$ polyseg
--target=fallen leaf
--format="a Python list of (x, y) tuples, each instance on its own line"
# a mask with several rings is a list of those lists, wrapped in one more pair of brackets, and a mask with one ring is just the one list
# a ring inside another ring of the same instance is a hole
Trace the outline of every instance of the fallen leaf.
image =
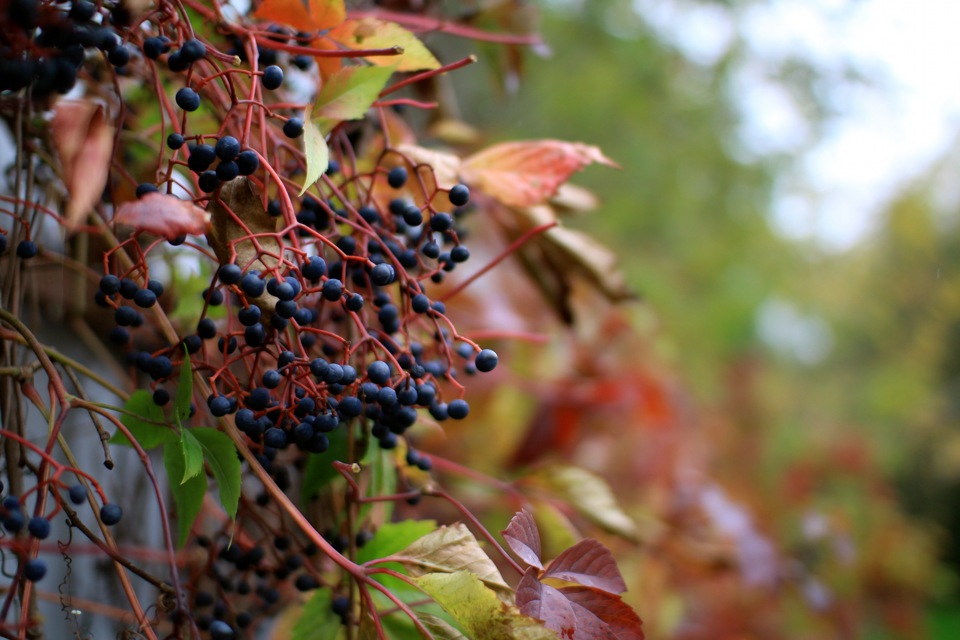
[(609, 159), (595, 146), (554, 140), (499, 143), (464, 159), (459, 176), (468, 184), (509, 206), (526, 207), (540, 203), (556, 193), (560, 185), (567, 181), (572, 174), (595, 162), (616, 167), (616, 163)]
[(63, 180), (69, 194), (64, 213), (66, 226), (70, 231), (76, 228), (100, 199), (109, 174), (114, 145), (115, 129), (107, 120), (103, 107), (89, 101), (60, 100), (55, 107), (52, 124), (52, 135), (63, 169)]
[(611, 552), (603, 544), (593, 539), (584, 539), (563, 552), (549, 564), (541, 578), (554, 578), (589, 586), (615, 594), (623, 593), (627, 588)]
[(528, 511), (522, 511), (514, 515), (506, 529), (500, 532), (510, 548), (527, 564), (540, 569), (544, 568), (540, 559), (541, 553), (541, 546), (539, 532), (533, 517)]
[(137, 200), (123, 203), (117, 208), (113, 222), (132, 227), (134, 230), (151, 233), (167, 238), (172, 239), (184, 234), (199, 235), (206, 231), (210, 222), (210, 213), (190, 202), (179, 199), (176, 196), (154, 192), (148, 194)]
[(404, 52), (398, 56), (370, 56), (365, 59), (373, 64), (381, 66), (395, 66), (397, 71), (406, 72), (436, 69), (440, 67), (439, 61), (415, 35), (398, 24), (369, 17), (346, 20), (326, 35), (351, 50), (387, 49), (398, 45)]

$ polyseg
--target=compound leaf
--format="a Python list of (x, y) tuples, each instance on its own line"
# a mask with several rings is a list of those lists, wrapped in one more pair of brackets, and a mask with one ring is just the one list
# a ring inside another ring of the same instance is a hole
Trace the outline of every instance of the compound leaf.
[(196, 476), (202, 474), (203, 470), (203, 453), (202, 448), (199, 442), (189, 429), (181, 429), (179, 443), (179, 448), (184, 462), (183, 473), (180, 482), (183, 483)]
[(178, 545), (182, 547), (188, 538), (193, 523), (200, 512), (207, 489), (206, 477), (202, 474), (195, 475), (180, 482), (174, 479), (184, 478), (186, 469), (183, 456), (178, 444), (169, 443), (164, 446), (164, 463), (170, 483), (171, 490), (176, 508), (179, 534)]
[[(160, 445), (177, 441), (177, 433), (166, 425), (166, 419), (161, 408), (154, 402), (152, 396), (148, 391), (140, 389), (132, 394), (124, 405), (124, 410), (120, 417), (121, 423), (127, 428), (143, 449), (148, 450)], [(111, 438), (110, 443), (131, 446), (130, 442), (121, 430), (117, 430)]]

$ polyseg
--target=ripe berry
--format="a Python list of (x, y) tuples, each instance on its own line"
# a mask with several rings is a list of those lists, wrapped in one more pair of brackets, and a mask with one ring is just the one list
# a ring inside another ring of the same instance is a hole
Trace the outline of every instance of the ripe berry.
[(23, 259), (30, 259), (37, 255), (38, 249), (36, 243), (28, 240), (24, 240), (19, 242), (16, 249), (17, 256)]
[(152, 59), (157, 59), (163, 52), (166, 44), (158, 37), (149, 37), (144, 40), (142, 48), (145, 57)]
[(150, 183), (142, 183), (137, 186), (135, 193), (136, 197), (139, 199), (148, 194), (149, 193), (159, 192), (159, 189), (154, 185)]
[(408, 226), (414, 227), (423, 223), (423, 215), (420, 209), (415, 205), (409, 205), (404, 211), (402, 215), (404, 221)]
[(238, 164), (234, 161), (224, 161), (220, 162), (215, 171), (216, 177), (223, 182), (228, 182), (237, 177), (240, 173)]
[(137, 313), (134, 308), (123, 305), (118, 307), (114, 313), (114, 317), (116, 324), (122, 327), (125, 326), (130, 326), (135, 322)]
[(422, 246), (421, 251), (423, 254), (425, 256), (432, 259), (436, 259), (440, 254), (440, 248), (438, 244), (432, 241), (429, 241)]
[(139, 289), (135, 281), (129, 278), (122, 278), (119, 291), (120, 295), (126, 299), (131, 300)]
[(105, 295), (112, 295), (117, 293), (120, 289), (121, 282), (119, 278), (111, 274), (107, 274), (100, 279), (99, 288)]
[(216, 153), (214, 147), (205, 144), (193, 145), (189, 146), (190, 156), (187, 162), (189, 168), (196, 173), (204, 172), (213, 162), (216, 158)]
[(206, 47), (202, 42), (195, 38), (184, 43), (180, 50), (180, 58), (188, 64), (191, 64), (203, 58), (206, 53)]
[(498, 356), (495, 351), (488, 349), (484, 349), (478, 353), (475, 361), (475, 365), (478, 371), (483, 372), (488, 372), (493, 370), (498, 364)]
[(82, 484), (77, 484), (70, 487), (68, 491), (69, 500), (74, 504), (77, 505), (83, 504), (87, 498), (87, 494), (85, 489)]
[(258, 273), (250, 272), (241, 279), (240, 286), (244, 293), (249, 297), (257, 297), (263, 294), (265, 287), (265, 282), (260, 278)]
[(426, 313), (430, 308), (430, 300), (426, 295), (421, 293), (422, 294), (416, 294), (411, 300), (411, 307), (415, 313)]
[(153, 396), (153, 402), (158, 406), (165, 406), (170, 400), (170, 395), (168, 391), (162, 388), (159, 388), (154, 391)]
[(184, 138), (181, 134), (177, 133), (172, 133), (167, 136), (166, 143), (169, 149), (174, 150), (180, 149), (184, 143)]
[(200, 105), (200, 96), (196, 91), (188, 87), (184, 87), (177, 92), (175, 98), (176, 104), (185, 111), (190, 112), (196, 111)]
[(235, 264), (229, 264), (221, 266), (218, 276), (221, 282), (225, 284), (230, 285), (240, 282), (243, 275), (240, 267)]
[(402, 187), (406, 183), (408, 176), (407, 169), (402, 166), (398, 166), (391, 169), (388, 174), (388, 184), (395, 189)]
[(292, 117), (285, 122), (283, 126), (283, 132), (286, 137), (293, 139), (300, 137), (303, 132), (303, 122), (300, 118)]
[(343, 617), (349, 612), (349, 599), (345, 596), (340, 595), (333, 598), (331, 605), (332, 611), (339, 616)]
[(262, 377), (262, 382), (265, 388), (272, 389), (278, 387), (282, 380), (281, 374), (275, 370), (267, 370)]
[(206, 193), (210, 193), (216, 190), (220, 186), (221, 181), (218, 177), (217, 172), (208, 170), (203, 172), (198, 179), (198, 185), (201, 190)]
[(384, 385), (389, 382), (391, 375), (390, 365), (383, 361), (378, 360), (371, 363), (367, 369), (367, 376), (370, 381), (379, 385)]
[(348, 310), (355, 312), (357, 312), (361, 310), (364, 304), (364, 300), (363, 296), (357, 293), (352, 293), (347, 299), (345, 305)]
[(464, 245), (459, 245), (450, 250), (450, 259), (455, 263), (461, 263), (465, 262), (469, 259), (470, 255), (469, 251)]
[(123, 513), (122, 508), (118, 505), (114, 503), (105, 503), (100, 509), (100, 518), (103, 523), (108, 526), (116, 525), (121, 520)]
[(10, 533), (17, 533), (23, 528), (25, 521), (23, 514), (18, 510), (11, 510), (3, 517), (2, 522), (3, 528)]
[(448, 196), (451, 203), (455, 206), (465, 206), (469, 201), (470, 193), (468, 187), (463, 184), (458, 184), (450, 189)]
[(149, 289), (141, 289), (143, 290), (138, 290), (133, 299), (136, 305), (142, 308), (148, 308), (153, 306), (157, 300), (155, 293)]
[(215, 417), (221, 417), (227, 415), (230, 411), (231, 407), (231, 403), (229, 398), (220, 394), (219, 396), (213, 396), (208, 399), (208, 406), (212, 415)]
[(430, 219), (430, 226), (433, 231), (440, 232), (448, 231), (453, 225), (453, 218), (449, 214), (440, 212), (433, 215)]
[(210, 318), (203, 318), (198, 323), (197, 333), (201, 339), (211, 339), (217, 335), (217, 328), (215, 322)]
[(47, 567), (44, 561), (38, 558), (34, 558), (26, 562), (23, 570), (23, 574), (26, 579), (32, 582), (36, 582), (42, 579), (46, 575)]
[(261, 310), (256, 305), (251, 305), (238, 311), (238, 319), (243, 326), (247, 327), (252, 326), (260, 322), (262, 315)]
[(342, 282), (338, 279), (330, 278), (323, 284), (322, 293), (323, 298), (329, 301), (336, 301), (340, 299), (343, 291)]
[(349, 419), (361, 415), (363, 408), (362, 403), (359, 398), (352, 396), (347, 396), (341, 400), (337, 408), (338, 413), (342, 418)]
[(221, 620), (215, 620), (210, 624), (209, 628), (211, 640), (232, 640), (235, 638), (236, 634), (233, 628), (227, 623)]
[(113, 49), (108, 56), (108, 60), (114, 67), (122, 67), (128, 64), (130, 60), (130, 51), (126, 46), (120, 45)]
[(222, 160), (233, 160), (240, 152), (240, 143), (234, 136), (224, 136), (217, 141), (215, 148), (216, 156)]
[(51, 531), (51, 526), (49, 521), (45, 518), (41, 516), (33, 516), (30, 520), (27, 526), (30, 535), (40, 540), (46, 539), (49, 535)]
[(7, 239), (6, 235), (0, 234), (0, 255), (1, 255), (6, 251), (7, 247)]
[(320, 280), (322, 276), (326, 274), (326, 263), (320, 256), (311, 256), (308, 261), (301, 266), (301, 272), (304, 277), (311, 282), (315, 282)]
[(456, 399), (447, 404), (447, 412), (450, 418), (457, 420), (465, 418), (469, 412), (469, 405), (464, 399)]
[(315, 577), (309, 574), (300, 574), (295, 581), (295, 588), (299, 591), (304, 592), (313, 590), (319, 587), (319, 583)]
[[(73, 3), (69, 12), (69, 17), (76, 22), (84, 22), (91, 19), (96, 12), (96, 5), (88, 0), (76, 0)], [(161, 45), (163, 44), (161, 40)]]
[(255, 173), (259, 167), (259, 158), (256, 152), (252, 150), (245, 150), (238, 155), (235, 161), (237, 165), (240, 175), (246, 176)]
[(395, 270), (391, 264), (383, 263), (375, 266), (371, 271), (371, 281), (378, 286), (384, 286), (389, 284), (395, 280), (396, 276)]
[(282, 69), (278, 66), (272, 65), (263, 70), (262, 85), (265, 89), (272, 90), (278, 89), (282, 84), (284, 75)]

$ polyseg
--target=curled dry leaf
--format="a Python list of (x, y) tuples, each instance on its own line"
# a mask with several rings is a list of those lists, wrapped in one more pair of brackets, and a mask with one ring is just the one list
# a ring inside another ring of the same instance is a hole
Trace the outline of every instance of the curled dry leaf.
[(599, 148), (590, 145), (553, 140), (511, 142), (496, 144), (465, 159), (462, 164), (460, 176), (465, 182), (505, 204), (515, 207), (526, 207), (540, 203), (556, 193), (560, 185), (567, 181), (572, 174), (593, 163), (598, 163), (616, 167), (616, 163), (603, 155)]
[[(277, 235), (278, 225), (282, 219), (270, 216), (264, 208), (257, 188), (247, 177), (240, 177), (223, 184), (217, 197), (212, 198), (208, 207), (211, 217), (211, 225), (206, 237), (221, 264), (235, 263), (245, 270), (254, 269), (263, 272), (274, 268), (279, 264), (283, 249)], [(266, 292), (253, 301), (266, 313), (272, 313), (278, 299)]]
[(525, 563), (539, 569), (544, 568), (540, 559), (541, 553), (541, 547), (539, 531), (532, 515), (527, 511), (522, 511), (514, 515), (508, 526), (501, 534), (508, 545)]
[(113, 222), (131, 227), (135, 230), (151, 233), (170, 239), (184, 234), (197, 235), (206, 232), (210, 221), (210, 213), (190, 202), (182, 200), (172, 195), (153, 192), (148, 194), (137, 200), (123, 203), (118, 207)]
[(107, 119), (103, 107), (88, 101), (61, 100), (56, 104), (52, 124), (52, 137), (63, 167), (63, 180), (69, 193), (64, 213), (67, 229), (74, 230), (100, 199), (108, 178), (114, 145), (115, 129)]

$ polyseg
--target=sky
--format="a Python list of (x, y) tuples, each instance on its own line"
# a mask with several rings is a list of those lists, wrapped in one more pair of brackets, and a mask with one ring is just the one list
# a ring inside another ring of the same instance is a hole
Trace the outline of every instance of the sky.
[[(851, 63), (870, 77), (873, 87), (868, 89), (853, 83), (836, 85), (826, 97), (837, 112), (820, 144), (803, 159), (797, 171), (783, 179), (771, 221), (777, 231), (788, 238), (809, 241), (828, 251), (843, 251), (868, 238), (883, 204), (945, 153), (957, 140), (960, 118), (960, 0), (772, 0), (752, 4), (736, 22), (715, 4), (677, 0), (635, 0), (639, 14), (670, 35), (677, 46), (693, 59), (707, 64), (720, 56), (738, 30), (760, 62), (798, 54), (823, 69), (839, 73), (845, 63)], [(744, 67), (737, 91), (746, 124), (740, 135), (747, 148), (757, 153), (799, 150), (809, 133), (791, 100), (775, 85), (764, 80), (762, 63)]]

